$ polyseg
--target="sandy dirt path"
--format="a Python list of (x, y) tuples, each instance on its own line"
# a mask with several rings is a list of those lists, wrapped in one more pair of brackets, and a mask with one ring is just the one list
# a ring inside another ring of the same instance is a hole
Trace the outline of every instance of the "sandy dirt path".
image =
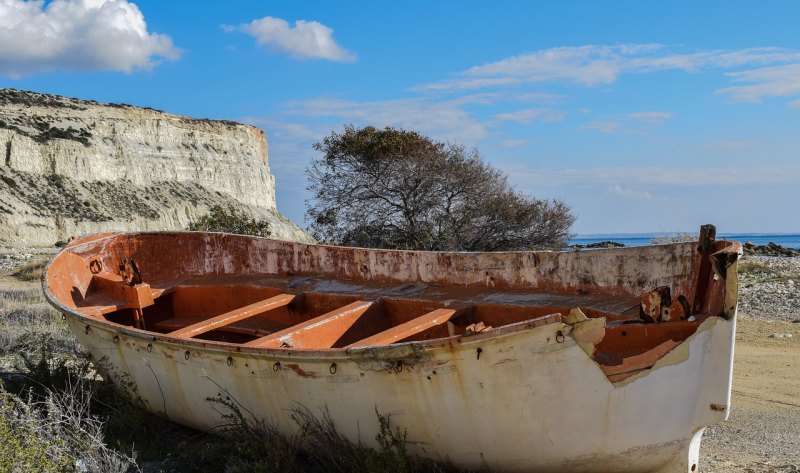
[(707, 429), (701, 448), (700, 471), (717, 473), (742, 472), (800, 472), (800, 324), (757, 319), (740, 315), (737, 326), (731, 415), (728, 422)]

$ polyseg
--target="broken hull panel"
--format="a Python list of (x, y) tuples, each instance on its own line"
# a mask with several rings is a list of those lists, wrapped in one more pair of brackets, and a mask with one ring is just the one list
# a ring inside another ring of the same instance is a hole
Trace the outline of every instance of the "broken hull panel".
[[(702, 429), (725, 420), (729, 411), (735, 324), (735, 260), (717, 287), (712, 283), (706, 305), (721, 304), (730, 310), (723, 316), (701, 317), (688, 336), (661, 351), (657, 347), (629, 358), (653, 358), (646, 369), (638, 367), (621, 374), (608, 368), (597, 354), (621, 344), (610, 335), (633, 336), (636, 325), (605, 324), (606, 345), (583, 330), (597, 318), (576, 322), (563, 313), (558, 318), (534, 317), (476, 333), (469, 331), (427, 340), (325, 349), (265, 348), (239, 343), (172, 336), (105, 320), (81, 310), (81, 296), (74, 294), (72, 304), (55, 296), (59, 281), (90, 297), (92, 275), (66, 271), (68, 264), (49, 270), (44, 285), (49, 299), (63, 312), (82, 345), (120, 386), (131, 386), (151, 410), (165, 414), (170, 420), (204, 430), (220, 425), (221, 419), (207, 399), (226, 394), (254, 414), (291, 433), (296, 427), (289, 417), (293, 408), (305, 408), (317, 415), (327, 412), (338, 431), (352, 441), (374, 446), (379, 423), (375, 412), (391, 416), (392, 424), (406, 429), (411, 452), (473, 470), (485, 465), (500, 471), (621, 472), (697, 472)], [(481, 271), (484, 280), (474, 285), (470, 294), (488, 290), (479, 300), (494, 304), (510, 300), (517, 304), (542, 298), (520, 292), (514, 284), (554, 285), (535, 274), (496, 277), (495, 286), (509, 286), (497, 291), (486, 280), (491, 271)], [(654, 271), (653, 280), (668, 281), (674, 287), (691, 287), (695, 267), (681, 262), (680, 274)], [(323, 282), (329, 290), (335, 286), (346, 292), (371, 290), (363, 280), (342, 278), (337, 283)], [(607, 293), (620, 292), (623, 302), (629, 286), (653, 284), (640, 280), (615, 282)], [(641, 254), (627, 250), (630, 257), (656, 266), (658, 249)], [(73, 254), (92, 255), (114, 240), (77, 247)], [(297, 245), (297, 253), (329, 251), (324, 247)], [(678, 247), (663, 252), (667, 261), (689, 250)], [(417, 298), (446, 290), (436, 286), (408, 297)], [(222, 269), (233, 274), (240, 263), (228, 261)], [(531, 254), (498, 257), (536, 260)], [(646, 330), (657, 331), (666, 323), (646, 325)], [(544, 253), (537, 266), (557, 254)], [(509, 284), (514, 278), (535, 281)], [(422, 260), (436, 254), (416, 254)], [(125, 254), (135, 254), (137, 249), (127, 248)], [(618, 253), (606, 257), (622, 261)], [(507, 271), (495, 262), (495, 271)], [(591, 258), (604, 256), (598, 250)]]

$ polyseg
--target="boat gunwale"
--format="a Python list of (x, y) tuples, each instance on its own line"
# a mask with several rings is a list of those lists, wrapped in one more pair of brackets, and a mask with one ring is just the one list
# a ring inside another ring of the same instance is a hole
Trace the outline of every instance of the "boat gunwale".
[[(402, 342), (385, 345), (315, 349), (292, 348), (247, 347), (242, 344), (193, 338), (179, 338), (94, 317), (66, 306), (49, 289), (48, 274), (52, 265), (60, 256), (87, 246), (116, 238), (155, 235), (210, 234), (274, 241), (282, 243), (328, 248), (409, 253), (458, 254), (513, 254), (568, 253), (572, 250), (558, 251), (547, 250), (537, 251), (482, 252), (442, 252), (438, 251), (361, 248), (319, 244), (309, 244), (272, 238), (217, 232), (201, 232), (150, 231), (146, 232), (116, 232), (92, 235), (80, 238), (65, 247), (50, 259), (44, 269), (41, 284), (46, 301), (65, 316), (71, 316), (87, 325), (97, 327), (148, 342), (162, 341), (183, 346), (247, 354), (262, 354), (274, 357), (296, 358), (340, 358), (349, 359), (369, 357), (378, 359), (385, 358), (401, 359), (420, 353), (496, 338), (500, 338), (516, 333), (553, 324), (536, 325), (535, 321), (549, 315), (508, 324), (481, 333), (466, 335), (462, 334), (428, 340)], [(722, 246), (718, 251), (743, 253), (740, 242), (731, 240), (719, 240)], [(617, 252), (640, 251), (642, 247), (622, 247), (593, 249), (588, 251)], [(662, 247), (683, 245), (688, 242), (679, 242), (651, 246)], [(561, 321), (562, 328), (568, 326)]]

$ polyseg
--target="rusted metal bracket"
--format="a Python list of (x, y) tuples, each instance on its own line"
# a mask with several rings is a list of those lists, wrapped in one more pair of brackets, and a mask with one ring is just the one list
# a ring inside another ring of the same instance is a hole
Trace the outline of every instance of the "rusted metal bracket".
[(134, 286), (142, 283), (142, 277), (137, 263), (134, 258), (126, 258), (121, 259), (119, 266), (119, 274), (126, 285), (130, 286)]
[(688, 301), (685, 296), (681, 295), (673, 299), (671, 295), (671, 289), (667, 286), (662, 286), (644, 294), (641, 301), (640, 308), (640, 318), (647, 323), (683, 320), (690, 316), (690, 310)]

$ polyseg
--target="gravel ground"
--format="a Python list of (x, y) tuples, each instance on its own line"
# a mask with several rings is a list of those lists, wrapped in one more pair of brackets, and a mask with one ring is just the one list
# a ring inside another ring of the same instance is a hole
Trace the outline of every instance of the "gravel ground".
[(739, 312), (754, 317), (769, 320), (775, 320), (800, 323), (800, 257), (781, 257), (747, 256), (740, 262), (740, 293)]
[(9, 273), (16, 269), (28, 261), (33, 259), (44, 258), (51, 258), (60, 249), (54, 248), (10, 248), (0, 247), (0, 274), (5, 273)]

